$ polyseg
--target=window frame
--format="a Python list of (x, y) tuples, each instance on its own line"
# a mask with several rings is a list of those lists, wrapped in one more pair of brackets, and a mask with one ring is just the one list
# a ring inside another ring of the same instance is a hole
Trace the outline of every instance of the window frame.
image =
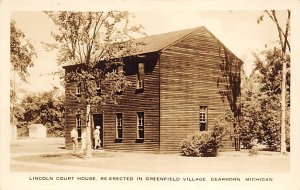
[(139, 78), (137, 75), (136, 88), (137, 90), (141, 90), (144, 89), (144, 79), (139, 79)]
[[(119, 112), (117, 112), (115, 116), (115, 127), (116, 131), (115, 136), (116, 140), (122, 140), (124, 136), (124, 132), (123, 134), (124, 131), (123, 128), (124, 130), (123, 125), (123, 113)], [(118, 121), (119, 117), (117, 116), (122, 116), (120, 117), (121, 119), (121, 125), (119, 125), (119, 119)], [(119, 137), (119, 130), (121, 130), (121, 137)]]
[(124, 65), (117, 65), (116, 72), (117, 74), (124, 73)]
[[(144, 140), (145, 138), (145, 113), (143, 112), (137, 112), (136, 115), (136, 123), (137, 121), (136, 128), (136, 136), (137, 140)], [(142, 133), (143, 137), (140, 136), (140, 131), (142, 131)], [(140, 122), (140, 118), (142, 118), (141, 123)], [(141, 116), (143, 117), (140, 117)]]
[(77, 96), (81, 96), (81, 85), (79, 84), (77, 84), (75, 90), (75, 95)]
[(78, 138), (81, 138), (82, 130), (82, 123), (81, 114), (76, 114), (75, 122), (76, 126), (77, 134), (78, 132)]
[[(199, 108), (199, 131), (205, 131), (207, 130), (208, 122), (208, 106), (204, 105), (200, 105)], [(204, 129), (203, 129), (202, 125), (203, 126), (204, 123)]]
[[(145, 64), (142, 62), (141, 62), (137, 64), (137, 68), (136, 87), (137, 90), (143, 90), (144, 88), (145, 68)], [(143, 69), (141, 73), (141, 68)]]
[(95, 90), (96, 92), (96, 96), (101, 96), (102, 95), (101, 86), (99, 82), (96, 82), (96, 86)]

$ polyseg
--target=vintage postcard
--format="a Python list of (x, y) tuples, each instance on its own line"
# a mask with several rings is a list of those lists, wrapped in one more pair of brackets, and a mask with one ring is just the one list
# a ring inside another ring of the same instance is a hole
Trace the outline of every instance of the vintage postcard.
[(297, 63), (299, 52), (299, 1), (237, 2), (226, 3), (219, 1), (128, 1), (107, 2), (50, 1), (1, 1), (1, 162), (0, 189), (7, 190), (30, 189), (98, 188), (105, 189), (254, 189), (300, 189), (299, 176), (299, 130), (297, 126), (297, 98), (299, 94), (297, 87), (299, 67)]

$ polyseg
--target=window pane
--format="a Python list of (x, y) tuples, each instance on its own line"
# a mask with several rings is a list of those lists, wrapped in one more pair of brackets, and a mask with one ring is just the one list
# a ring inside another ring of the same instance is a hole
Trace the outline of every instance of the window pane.
[(123, 65), (119, 65), (117, 68), (117, 73), (119, 73), (123, 71)]
[(207, 122), (207, 106), (200, 106), (199, 115), (199, 129), (200, 131), (204, 131), (206, 130)]
[(81, 128), (79, 128), (77, 129), (78, 135), (78, 137), (81, 137)]
[(143, 76), (145, 75), (144, 67), (144, 63), (139, 63), (138, 66), (138, 75)]
[(206, 123), (200, 123), (200, 131), (205, 131)]
[(122, 113), (116, 113), (116, 138), (118, 139), (123, 138), (123, 133), (122, 135), (123, 130), (122, 121)]
[(118, 134), (117, 137), (119, 138), (123, 138), (122, 133), (122, 128), (120, 128), (117, 130)]
[(75, 93), (76, 95), (80, 95), (81, 93), (81, 85), (79, 84), (77, 84), (75, 89)]
[(141, 89), (144, 88), (144, 80), (139, 77), (137, 78), (137, 82), (136, 86), (137, 84), (137, 89)]
[(144, 63), (140, 63), (138, 64), (137, 79), (137, 88), (139, 89), (144, 87), (144, 77), (145, 73), (144, 68)]
[(137, 138), (139, 139), (143, 139), (144, 137), (144, 112), (138, 112), (137, 115)]
[(80, 115), (77, 115), (76, 118), (76, 125), (78, 136), (79, 137), (81, 137), (81, 119)]
[(101, 95), (101, 87), (99, 83), (100, 82), (96, 82), (96, 95), (99, 96)]
[(143, 139), (144, 137), (144, 132), (145, 131), (141, 130), (139, 132), (139, 139)]

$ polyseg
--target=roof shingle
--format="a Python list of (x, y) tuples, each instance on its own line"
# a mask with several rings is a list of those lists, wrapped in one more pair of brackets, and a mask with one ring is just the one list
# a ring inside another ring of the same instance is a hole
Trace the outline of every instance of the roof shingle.
[(153, 35), (141, 38), (136, 39), (132, 42), (139, 44), (137, 46), (137, 51), (132, 55), (135, 55), (153, 52), (159, 51), (167, 47), (176, 42), (182, 38), (200, 28), (201, 27), (196, 27), (198, 28), (194, 28), (177, 31), (171, 32), (155, 35)]
[[(129, 55), (136, 55), (154, 52), (160, 51), (178, 41), (189, 34), (202, 27), (195, 27), (197, 28), (193, 28), (176, 31), (165, 33), (154, 35), (144, 37), (133, 40), (133, 44), (137, 44), (137, 45), (134, 52)], [(63, 67), (74, 65), (75, 64), (64, 64)], [(115, 57), (119, 57), (117, 54)]]

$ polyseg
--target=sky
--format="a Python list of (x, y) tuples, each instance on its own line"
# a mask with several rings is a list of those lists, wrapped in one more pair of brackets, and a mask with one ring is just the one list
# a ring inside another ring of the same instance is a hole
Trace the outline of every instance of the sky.
[[(131, 12), (135, 16), (129, 20), (133, 24), (141, 24), (144, 28), (145, 34), (150, 35), (157, 34), (201, 26), (205, 26), (209, 30), (227, 47), (244, 62), (244, 68), (248, 76), (253, 68), (254, 60), (253, 53), (257, 53), (265, 49), (266, 44), (273, 45), (278, 38), (277, 31), (275, 25), (271, 22), (269, 18), (265, 17), (264, 21), (259, 25), (257, 22), (258, 17), (263, 14), (263, 11), (141, 11), (137, 12)], [(43, 12), (25, 11), (11, 12), (11, 18), (15, 20), (18, 28), (22, 30), (33, 45), (37, 53), (37, 57), (34, 61), (34, 66), (28, 70), (30, 74), (27, 84), (20, 82), (17, 83), (17, 91), (24, 95), (24, 93), (39, 92), (53, 89), (54, 86), (61, 88), (58, 75), (57, 77), (50, 74), (63, 68), (56, 63), (56, 51), (49, 52), (44, 49), (42, 42), (52, 43), (51, 31), (55, 30), (55, 24)], [(279, 16), (285, 16), (284, 12), (280, 12)]]

